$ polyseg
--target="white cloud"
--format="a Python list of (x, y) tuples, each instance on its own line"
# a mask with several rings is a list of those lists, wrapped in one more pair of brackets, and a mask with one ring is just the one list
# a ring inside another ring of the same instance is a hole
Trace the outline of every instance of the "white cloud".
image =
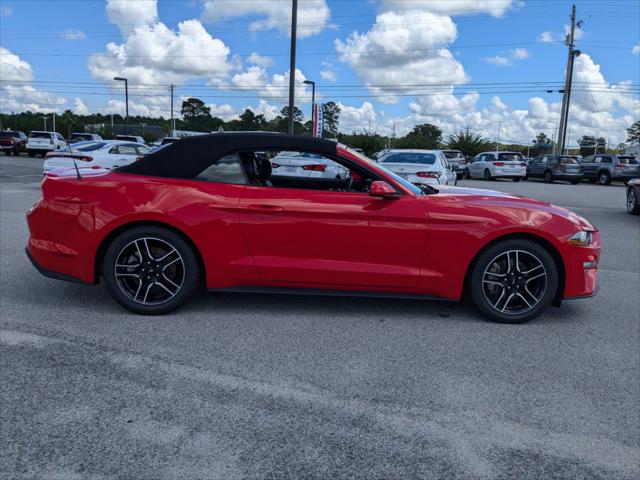
[[(229, 48), (220, 40), (212, 37), (198, 20), (187, 20), (179, 23), (177, 31), (169, 28), (158, 19), (156, 1), (134, 2), (126, 2), (111, 0), (107, 3), (107, 12), (110, 19), (120, 27), (125, 38), (124, 43), (119, 44), (112, 42), (107, 44), (105, 53), (90, 56), (87, 63), (90, 72), (94, 78), (110, 83), (115, 75), (128, 78), (131, 84), (181, 84), (188, 80), (198, 78), (207, 78), (210, 84), (220, 84), (226, 80), (234, 66), (229, 60)], [(143, 3), (145, 8), (141, 10)]]
[(12, 9), (9, 7), (4, 6), (0, 6), (0, 17), (8, 17), (12, 15)]
[[(567, 36), (570, 32), (570, 25), (566, 24), (564, 26), (564, 33), (547, 31), (541, 32), (538, 36), (538, 41), (543, 43), (564, 42)], [(585, 34), (581, 28), (576, 28), (574, 32), (574, 39), (579, 40), (583, 38)]]
[(158, 18), (157, 3), (155, 0), (147, 1), (134, 1), (112, 0), (107, 0), (106, 5), (106, 12), (110, 22), (118, 26), (124, 34), (130, 34), (134, 32), (137, 27), (151, 25), (157, 22)]
[(265, 68), (269, 68), (273, 66), (274, 62), (271, 57), (261, 55), (254, 52), (247, 58), (247, 62), (254, 65)]
[(86, 39), (86, 35), (83, 31), (79, 30), (76, 30), (68, 29), (61, 35), (64, 39), (72, 41), (77, 40), (84, 40)]
[(484, 62), (497, 66), (510, 66), (514, 64), (516, 60), (521, 60), (529, 58), (530, 56), (529, 52), (523, 48), (516, 48), (509, 51), (503, 54), (490, 57), (483, 58)]
[[(0, 47), (0, 75), (4, 81), (1, 88), (0, 107), (1, 111), (34, 111), (46, 113), (59, 110), (66, 103), (66, 99), (55, 94), (38, 90), (29, 83), (35, 78), (31, 65), (6, 48)], [(19, 81), (11, 85), (11, 80)]]
[(545, 32), (541, 32), (538, 36), (538, 41), (541, 42), (546, 43), (550, 43), (558, 40), (557, 36), (550, 31), (543, 31)]
[(350, 65), (373, 93), (388, 96), (379, 100), (390, 103), (396, 101), (395, 92), (411, 93), (410, 89), (396, 87), (409, 84), (418, 85), (436, 85), (466, 82), (468, 78), (461, 63), (455, 59), (446, 46), (457, 38), (456, 27), (451, 18), (422, 11), (407, 11), (402, 13), (386, 12), (378, 15), (372, 28), (366, 33), (353, 32), (345, 41), (336, 39), (336, 49), (340, 54), (340, 60)]
[(387, 10), (399, 11), (404, 10), (409, 11), (413, 10), (446, 15), (467, 15), (483, 13), (488, 13), (497, 17), (502, 16), (510, 8), (519, 4), (519, 1), (509, 0), (486, 0), (480, 1), (458, 0), (384, 0), (383, 4), (383, 8)]
[(83, 101), (83, 100), (77, 97), (74, 100), (74, 105), (73, 110), (76, 114), (81, 115), (86, 115), (89, 113), (89, 109)]
[[(282, 74), (275, 74), (270, 77), (264, 68), (256, 66), (251, 66), (243, 72), (235, 74), (231, 79), (231, 83), (234, 87), (249, 91), (257, 91), (260, 97), (272, 100), (283, 104), (288, 101), (289, 72)], [(304, 74), (296, 68), (295, 79), (296, 105), (300, 105), (311, 101), (311, 90), (303, 83), (306, 78)]]
[(332, 82), (336, 82), (337, 80), (337, 76), (335, 72), (331, 70), (321, 70), (320, 73), (321, 77), (326, 80)]
[[(249, 31), (262, 31), (276, 29), (285, 34), (290, 35), (291, 19), (291, 9), (290, 2), (260, 0), (256, 1), (244, 0), (239, 1), (217, 0), (205, 0), (202, 20), (206, 22), (216, 22), (227, 19), (248, 16), (255, 16), (264, 17), (249, 24)], [(297, 37), (301, 38), (316, 35), (329, 26), (330, 10), (325, 0), (300, 0), (298, 4), (297, 25)]]
[(377, 118), (375, 110), (371, 103), (366, 101), (359, 107), (351, 106), (338, 102), (341, 112), (339, 122), (339, 131), (347, 133), (357, 132), (362, 133), (366, 131), (377, 131)]
[(633, 47), (632, 52), (633, 54), (640, 55), (640, 43), (639, 43)]

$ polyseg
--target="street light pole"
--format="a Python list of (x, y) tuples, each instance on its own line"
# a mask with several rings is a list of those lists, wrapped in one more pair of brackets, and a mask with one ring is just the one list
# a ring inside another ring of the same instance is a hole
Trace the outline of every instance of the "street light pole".
[(125, 119), (126, 125), (126, 131), (127, 135), (129, 132), (129, 119), (128, 98), (128, 80), (127, 78), (119, 77), (114, 77), (114, 80), (119, 81), (123, 81), (125, 85), (125, 97), (126, 121)]
[(290, 56), (289, 85), (289, 109), (288, 128), (288, 132), (291, 136), (294, 132), (294, 119), (295, 87), (296, 56), (296, 46), (297, 24), (297, 14), (298, 0), (292, 0), (291, 38)]
[[(580, 55), (580, 51), (574, 49), (575, 44), (574, 39), (576, 23), (576, 8), (574, 4), (572, 7), (570, 32), (567, 36), (566, 42), (568, 47), (568, 57), (563, 96), (560, 121), (558, 133), (558, 148), (555, 153), (563, 154), (565, 145), (565, 140), (567, 132), (567, 127), (571, 92), (574, 61), (575, 57)], [(582, 22), (578, 22), (579, 29)]]
[(41, 118), (43, 119), (44, 123), (44, 131), (47, 131), (47, 124), (48, 116), (42, 116)]

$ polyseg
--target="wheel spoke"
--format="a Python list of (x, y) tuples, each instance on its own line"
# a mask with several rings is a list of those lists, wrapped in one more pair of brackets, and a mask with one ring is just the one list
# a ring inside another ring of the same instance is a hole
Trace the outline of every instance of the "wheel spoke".
[(524, 289), (524, 293), (529, 297), (529, 301), (528, 301), (523, 297), (525, 297), (522, 293), (521, 296), (525, 301), (528, 305), (530, 301), (531, 302), (532, 302), (534, 306), (539, 302), (539, 298), (538, 298), (529, 290), (527, 286), (525, 286)]
[(506, 309), (511, 300), (515, 295), (516, 294), (510, 294), (502, 308), (501, 310), (503, 313)]
[(495, 281), (489, 280), (483, 280), (483, 283), (494, 285), (497, 285), (503, 288), (505, 288), (504, 287), (503, 283)]
[(164, 265), (162, 269), (163, 271), (165, 270), (171, 265), (178, 261), (180, 261), (182, 260), (181, 257), (177, 257)]
[(522, 299), (527, 305), (530, 310), (533, 307), (521, 293), (517, 293), (516, 295)]
[(154, 283), (149, 283), (149, 284), (146, 290), (142, 303), (145, 304), (150, 290)]
[(541, 273), (528, 278), (525, 283), (525, 284), (529, 284), (529, 282), (541, 277), (546, 277), (546, 272), (543, 272)]
[(156, 261), (160, 262), (162, 261), (175, 252), (176, 254), (177, 252), (178, 251), (174, 248), (171, 248), (173, 249), (166, 254), (161, 257), (156, 259)]
[(141, 278), (139, 279), (139, 283), (134, 296), (133, 299), (135, 301), (137, 301), (137, 298), (139, 294), (143, 284), (143, 282)]
[(170, 294), (171, 296), (172, 297), (176, 295), (177, 291), (175, 292), (172, 291), (163, 284), (163, 283), (159, 281), (155, 283), (155, 284), (162, 288)]
[(502, 299), (505, 295), (505, 289), (503, 289), (497, 301), (493, 304), (493, 308), (498, 308), (498, 305)]
[(138, 244), (138, 240), (137, 240), (133, 242), (135, 246), (139, 257), (139, 261), (142, 262), (144, 258), (144, 257), (140, 248)]
[(152, 260), (155, 260), (151, 252), (146, 238), (144, 238), (143, 241), (144, 244), (148, 255), (148, 258)]
[(538, 264), (538, 265), (528, 270), (521, 272), (525, 275), (529, 275), (535, 271), (539, 269), (543, 269), (544, 271), (544, 268), (542, 264)]
[(177, 289), (178, 289), (181, 287), (178, 285), (170, 279), (163, 273), (162, 275), (164, 279), (170, 283), (173, 286)]

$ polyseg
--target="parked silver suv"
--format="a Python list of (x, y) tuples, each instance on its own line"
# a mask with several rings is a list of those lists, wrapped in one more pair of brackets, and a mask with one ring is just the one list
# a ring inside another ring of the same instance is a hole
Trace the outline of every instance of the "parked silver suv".
[(592, 182), (597, 182), (602, 185), (608, 185), (614, 180), (627, 181), (633, 178), (640, 177), (640, 162), (633, 156), (629, 155), (607, 154), (594, 154), (583, 159), (582, 163), (584, 167), (584, 177), (588, 179)]

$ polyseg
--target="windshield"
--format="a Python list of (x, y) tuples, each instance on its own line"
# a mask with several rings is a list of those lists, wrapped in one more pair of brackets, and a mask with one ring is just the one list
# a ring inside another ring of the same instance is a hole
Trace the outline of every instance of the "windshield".
[(284, 157), (293, 158), (306, 158), (321, 159), (325, 159), (322, 155), (306, 152), (288, 151), (281, 151), (275, 158), (280, 158)]
[(51, 134), (47, 132), (33, 132), (29, 133), (29, 138), (44, 138), (49, 139), (51, 138)]
[(447, 159), (449, 159), (462, 158), (463, 156), (461, 152), (459, 151), (443, 151), (444, 154)]
[(619, 163), (624, 164), (639, 164), (638, 160), (634, 159), (636, 158), (632, 156), (618, 156)]
[(498, 159), (502, 161), (523, 161), (523, 156), (519, 153), (499, 153), (498, 155)]
[(431, 153), (426, 153), (400, 152), (398, 153), (392, 153), (386, 156), (383, 160), (384, 163), (403, 163), (422, 164), (426, 164), (433, 165), (436, 160), (436, 155)]

